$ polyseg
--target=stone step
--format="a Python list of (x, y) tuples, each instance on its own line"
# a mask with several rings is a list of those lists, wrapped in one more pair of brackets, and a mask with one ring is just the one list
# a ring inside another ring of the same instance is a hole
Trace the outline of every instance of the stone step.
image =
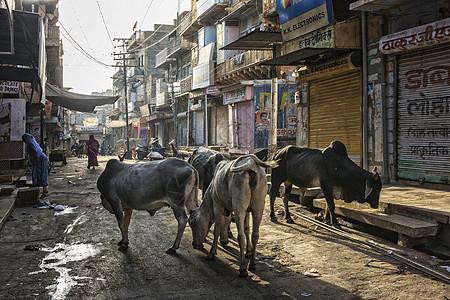
[(15, 205), (16, 196), (14, 195), (10, 195), (8, 196), (4, 196), (0, 197), (0, 230), (6, 222), (13, 209)]
[[(417, 201), (413, 199), (408, 199), (408, 201), (392, 201), (388, 200), (384, 201), (380, 201), (379, 208), (386, 213), (391, 214), (398, 214), (424, 219), (430, 220), (434, 220), (440, 223), (446, 224), (450, 224), (450, 212), (448, 212), (448, 202), (447, 204), (441, 199), (435, 199), (431, 198), (424, 202), (423, 200)], [(433, 203), (432, 208), (428, 204)]]
[(15, 185), (10, 185), (0, 184), (0, 196), (3, 196), (12, 194), (15, 189)]
[[(425, 221), (408, 217), (398, 214), (387, 214), (376, 209), (372, 209), (362, 205), (357, 205), (353, 203), (346, 203), (341, 200), (335, 200), (335, 206), (336, 204), (335, 213), (338, 215), (346, 217), (364, 223), (395, 232), (413, 238), (417, 238), (435, 236), (438, 232), (439, 224), (434, 221)], [(314, 199), (313, 205), (318, 208), (325, 209), (326, 207), (326, 199)]]

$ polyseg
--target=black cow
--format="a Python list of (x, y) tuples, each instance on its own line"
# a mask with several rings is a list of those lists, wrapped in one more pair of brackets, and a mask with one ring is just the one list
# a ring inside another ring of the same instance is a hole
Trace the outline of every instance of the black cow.
[(190, 164), (177, 158), (166, 158), (168, 159), (136, 164), (127, 164), (114, 159), (109, 160), (104, 171), (97, 180), (97, 187), (101, 194), (101, 199), (104, 206), (110, 213), (115, 214), (123, 238), (118, 244), (123, 252), (128, 246), (128, 228), (133, 209), (148, 211), (152, 216), (161, 208), (165, 206), (171, 207), (178, 222), (177, 236), (173, 245), (166, 253), (174, 253), (179, 247), (182, 235), (188, 220), (186, 212), (198, 207), (197, 199), (198, 189), (198, 173)]
[(325, 217), (330, 213), (330, 219), (332, 224), (339, 226), (336, 220), (334, 212), (335, 207), (334, 202), (334, 195), (340, 193), (345, 202), (351, 202), (356, 199), (359, 203), (368, 202), (373, 209), (378, 207), (380, 193), (382, 186), (381, 179), (375, 168), (371, 173), (361, 168), (349, 159), (345, 145), (339, 141), (332, 141), (330, 146), (322, 150), (303, 147), (291, 146), (287, 146), (277, 151), (273, 159), (279, 161), (279, 166), (273, 169), (271, 177), (272, 184), (270, 192), (270, 198), (271, 220), (276, 223), (276, 218), (274, 212), (274, 202), (281, 183), (285, 182), (285, 193), (283, 201), (285, 209), (285, 216), (288, 223), (293, 223), (288, 208), (288, 202), (293, 183), (300, 188), (316, 187), (320, 186), (323, 192), (327, 202), (327, 209)]
[(188, 160), (188, 161), (197, 171), (199, 175), (199, 188), (201, 188), (204, 195), (213, 178), (216, 167), (219, 162), (223, 160), (228, 160), (225, 156), (219, 152), (208, 148), (200, 147), (196, 149)]

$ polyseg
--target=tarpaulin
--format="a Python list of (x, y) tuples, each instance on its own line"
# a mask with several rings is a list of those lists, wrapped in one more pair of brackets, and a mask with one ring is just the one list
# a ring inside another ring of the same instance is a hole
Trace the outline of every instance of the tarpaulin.
[(48, 83), (46, 85), (46, 99), (51, 102), (57, 105), (71, 110), (83, 112), (88, 112), (92, 113), (96, 106), (115, 103), (119, 98), (119, 96), (97, 96), (74, 93), (59, 88)]

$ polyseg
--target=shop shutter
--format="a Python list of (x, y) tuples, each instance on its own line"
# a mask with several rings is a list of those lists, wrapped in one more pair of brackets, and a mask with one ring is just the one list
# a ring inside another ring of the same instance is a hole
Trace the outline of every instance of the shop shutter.
[(450, 58), (450, 44), (402, 55), (398, 59), (398, 111), (397, 148), (398, 158), (397, 162), (398, 178), (416, 180), (435, 183), (449, 183), (450, 177)]
[(342, 142), (346, 145), (349, 156), (355, 163), (360, 164), (361, 160), (361, 141), (362, 137), (361, 102), (361, 80), (359, 70), (353, 72), (340, 74), (333, 77), (310, 82), (309, 95), (309, 147), (314, 148), (325, 148), (334, 140), (338, 140)]

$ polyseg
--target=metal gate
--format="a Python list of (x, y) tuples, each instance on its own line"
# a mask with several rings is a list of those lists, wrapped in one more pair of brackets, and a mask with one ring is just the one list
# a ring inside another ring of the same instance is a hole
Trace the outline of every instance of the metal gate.
[(346, 145), (349, 156), (355, 163), (360, 164), (361, 160), (361, 145), (362, 133), (361, 80), (359, 71), (348, 72), (327, 78), (310, 82), (309, 91), (309, 147), (316, 148), (325, 148), (334, 140), (338, 140), (342, 142)]
[(398, 178), (448, 184), (450, 179), (450, 62), (450, 44), (442, 46), (422, 51), (418, 51), (400, 56), (398, 62), (398, 109), (397, 150), (398, 156)]

